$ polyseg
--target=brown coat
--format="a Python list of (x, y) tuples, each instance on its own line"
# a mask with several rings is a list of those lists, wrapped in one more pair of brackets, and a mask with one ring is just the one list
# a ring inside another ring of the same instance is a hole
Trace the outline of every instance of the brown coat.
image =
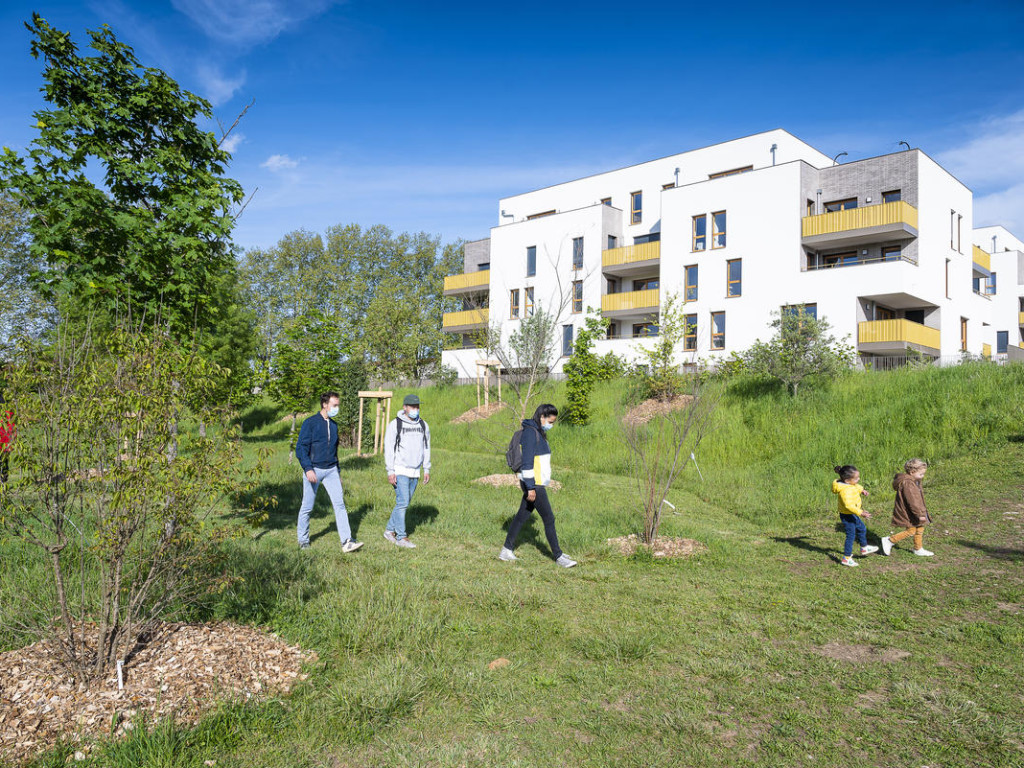
[(894, 478), (892, 485), (896, 492), (892, 524), (904, 528), (924, 525), (931, 522), (925, 503), (921, 483), (906, 473), (898, 473)]

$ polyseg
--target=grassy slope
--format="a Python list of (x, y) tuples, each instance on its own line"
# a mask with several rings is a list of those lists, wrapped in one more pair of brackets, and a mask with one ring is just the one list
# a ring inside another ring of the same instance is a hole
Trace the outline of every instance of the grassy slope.
[[(218, 766), (509, 765), (760, 765), (1009, 766), (1024, 763), (1020, 648), (1024, 640), (1024, 545), (1021, 525), (1020, 369), (972, 366), (961, 369), (857, 376), (795, 402), (776, 395), (723, 394), (719, 428), (699, 453), (705, 484), (688, 470), (674, 500), (683, 514), (666, 518), (662, 533), (702, 539), (709, 552), (679, 563), (612, 556), (602, 542), (638, 527), (616, 425), (623, 389), (610, 384), (595, 395), (596, 423), (584, 430), (559, 426), (552, 435), (556, 470), (565, 487), (553, 496), (563, 547), (582, 564), (569, 572), (552, 566), (537, 519), (523, 533), (520, 564), (504, 564), (494, 558), (517, 499), (513, 491), (474, 486), (472, 478), (503, 470), (497, 449), (509, 434), (504, 425), (452, 426), (445, 422), (476, 402), (472, 388), (421, 392), (436, 444), (434, 482), (418, 491), (409, 519), (417, 551), (397, 550), (380, 537), (393, 499), (379, 460), (347, 458), (342, 469), (351, 518), (366, 547), (343, 557), (325, 497), (314, 510), (313, 549), (303, 558), (295, 549), (294, 520), (299, 488), (296, 467), (279, 456), (268, 482), (282, 502), (263, 536), (238, 545), (237, 568), (246, 575), (245, 585), (204, 610), (201, 617), (259, 622), (320, 653), (321, 661), (304, 687), (286, 701), (226, 708), (193, 731), (164, 726), (106, 748), (97, 765), (200, 766), (212, 758)], [(936, 521), (925, 537), (936, 558), (922, 561), (902, 548), (890, 558), (869, 557), (858, 570), (837, 567), (831, 465), (858, 463), (879, 513), (869, 527), (874, 534), (887, 533), (891, 475), (910, 454), (932, 461), (925, 490)], [(859, 664), (818, 653), (827, 642), (873, 647), (878, 655)], [(288, 426), (270, 421), (249, 434), (253, 444), (284, 437)], [(886, 650), (911, 653), (898, 663), (884, 661)], [(512, 665), (490, 672), (486, 664), (499, 656)], [(40, 764), (64, 764), (59, 750)]]

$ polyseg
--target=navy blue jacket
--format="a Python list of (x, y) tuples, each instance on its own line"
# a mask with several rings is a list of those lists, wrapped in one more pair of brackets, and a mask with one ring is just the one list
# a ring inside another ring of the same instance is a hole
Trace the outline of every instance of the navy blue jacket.
[(295, 454), (304, 472), (314, 468), (329, 468), (338, 466), (337, 452), (339, 439), (337, 425), (330, 419), (325, 420), (319, 412), (304, 420), (301, 426), (295, 450)]
[(534, 419), (522, 420), (523, 428), (521, 442), (523, 463), (522, 468), (522, 481), (528, 490), (535, 488), (535, 457), (542, 455), (551, 455), (551, 449), (543, 431)]

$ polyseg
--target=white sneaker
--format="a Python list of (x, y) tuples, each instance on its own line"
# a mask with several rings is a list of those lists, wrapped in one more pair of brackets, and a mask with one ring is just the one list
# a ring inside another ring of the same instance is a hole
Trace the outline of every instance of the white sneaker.
[(859, 565), (853, 558), (852, 556), (844, 556), (840, 561), (841, 565), (852, 567), (858, 567)]
[(923, 557), (930, 557), (934, 555), (934, 553), (928, 550), (921, 548), (923, 549), (919, 549), (912, 551), (915, 555)]
[(363, 543), (350, 539), (343, 543), (342, 547), (342, 551), (345, 553), (353, 552), (359, 549), (363, 546)]
[(403, 537), (405, 538), (395, 540), (395, 544), (399, 547), (406, 548), (416, 548), (416, 545), (410, 541), (407, 537)]
[(555, 562), (558, 565), (565, 568), (571, 568), (577, 565), (577, 561), (573, 560), (563, 553), (563, 554), (558, 557)]
[(395, 532), (386, 529), (383, 535), (386, 540), (393, 544), (397, 543), (397, 538)]
[(881, 538), (882, 554), (888, 557), (891, 553), (893, 545), (889, 536)]
[(518, 559), (510, 549), (503, 547), (500, 552), (498, 556), (500, 560), (509, 562), (512, 561), (517, 561)]
[(861, 556), (872, 554), (878, 552), (879, 547), (872, 545), (868, 545), (861, 547), (860, 552)]

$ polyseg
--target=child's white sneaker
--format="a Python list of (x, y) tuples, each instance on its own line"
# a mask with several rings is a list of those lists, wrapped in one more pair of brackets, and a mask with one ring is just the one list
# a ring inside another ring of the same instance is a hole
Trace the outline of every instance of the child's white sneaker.
[(873, 545), (868, 545), (861, 547), (860, 554), (867, 555), (872, 554), (878, 552), (878, 547)]
[(853, 558), (852, 556), (845, 556), (840, 561), (841, 565), (853, 567), (858, 567), (859, 565)]
[(923, 557), (930, 557), (934, 555), (934, 553), (928, 550), (921, 548), (923, 549), (917, 549), (912, 552), (916, 555)]
[(888, 556), (891, 554), (892, 548), (892, 543), (890, 537), (886, 536), (881, 539), (881, 543), (882, 551), (883, 555)]

